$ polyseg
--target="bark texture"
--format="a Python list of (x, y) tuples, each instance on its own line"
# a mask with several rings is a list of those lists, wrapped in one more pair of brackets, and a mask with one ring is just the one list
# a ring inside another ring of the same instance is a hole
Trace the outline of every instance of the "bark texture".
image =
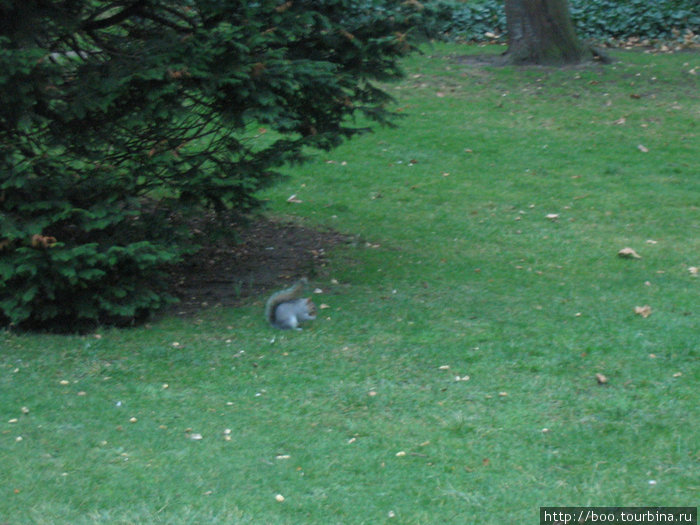
[(509, 48), (506, 54), (509, 62), (516, 64), (565, 64), (578, 62), (590, 54), (590, 50), (580, 42), (575, 33), (567, 0), (505, 0)]

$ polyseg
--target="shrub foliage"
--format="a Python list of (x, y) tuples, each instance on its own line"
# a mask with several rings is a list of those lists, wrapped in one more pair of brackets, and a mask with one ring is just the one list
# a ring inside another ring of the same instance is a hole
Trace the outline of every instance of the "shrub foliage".
[(372, 83), (399, 77), (398, 58), (409, 50), (404, 31), (417, 9), (397, 2), (356, 3), (345, 0), (261, 0), (254, 2), (223, 0), (118, 0), (111, 2), (72, 0), (47, 2), (0, 0), (0, 234), (0, 325), (77, 328), (92, 322), (125, 322), (151, 312), (169, 301), (163, 284), (164, 266), (178, 259), (188, 249), (180, 218), (209, 209), (244, 214), (256, 206), (255, 192), (278, 177), (277, 169), (285, 163), (302, 161), (305, 148), (330, 148), (363, 129), (352, 127), (350, 117), (358, 113), (376, 122), (387, 122), (391, 116), (384, 107), (389, 97)]
[[(653, 40), (676, 40), (693, 31), (697, 33), (700, 26), (700, 4), (695, 0), (660, 0), (652, 2), (645, 0), (569, 0), (573, 22), (580, 37), (601, 41), (619, 40), (634, 37)], [(483, 41), (491, 39), (486, 33), (501, 34), (507, 32), (503, 0), (487, 0), (466, 2), (455, 0), (435, 0), (426, 2), (421, 26), (431, 38), (461, 39), (471, 41)]]

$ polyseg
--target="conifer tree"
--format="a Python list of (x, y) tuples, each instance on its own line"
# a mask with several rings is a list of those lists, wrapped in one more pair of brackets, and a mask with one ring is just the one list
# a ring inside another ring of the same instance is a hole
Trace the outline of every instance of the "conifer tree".
[(380, 123), (389, 122), (388, 96), (374, 83), (399, 77), (398, 58), (410, 50), (404, 36), (416, 7), (392, 1), (305, 0), (259, 0), (254, 2), (227, 0), (0, 0), (0, 205), (0, 325), (81, 327), (85, 322), (124, 322), (151, 312), (169, 300), (162, 285), (163, 265), (180, 258), (186, 245), (175, 227), (177, 217), (190, 212), (231, 210), (244, 214), (256, 207), (256, 191), (278, 179), (280, 166), (303, 160), (306, 148), (329, 149), (362, 130), (351, 125), (354, 115)]

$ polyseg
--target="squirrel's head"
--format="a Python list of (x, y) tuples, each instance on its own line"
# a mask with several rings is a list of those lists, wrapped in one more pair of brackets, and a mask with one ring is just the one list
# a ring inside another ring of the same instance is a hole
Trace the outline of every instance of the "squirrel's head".
[(316, 315), (316, 306), (314, 302), (313, 302), (311, 298), (306, 298), (305, 301), (306, 308), (309, 315)]

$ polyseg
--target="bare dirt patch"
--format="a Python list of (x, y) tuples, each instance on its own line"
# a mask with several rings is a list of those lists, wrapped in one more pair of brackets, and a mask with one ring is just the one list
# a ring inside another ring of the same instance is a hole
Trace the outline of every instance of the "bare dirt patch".
[(264, 297), (271, 289), (282, 287), (303, 276), (312, 278), (324, 270), (327, 252), (335, 246), (353, 241), (351, 237), (331, 230), (321, 231), (286, 220), (274, 220), (267, 218), (259, 218), (245, 227), (236, 227), (235, 235), (220, 236), (210, 235), (207, 224), (199, 224), (201, 251), (173, 267), (170, 274), (171, 293), (181, 301), (169, 310), (177, 315), (192, 315), (207, 307), (240, 305), (246, 298), (256, 296)]
[(583, 59), (579, 62), (570, 64), (549, 65), (531, 64), (513, 64), (509, 56), (505, 54), (499, 54), (461, 55), (452, 57), (451, 60), (455, 63), (466, 66), (479, 67), (489, 66), (498, 67), (516, 66), (519, 68), (537, 68), (546, 70), (549, 69), (585, 69), (603, 64), (607, 64), (613, 61), (604, 51), (591, 48), (591, 56)]

